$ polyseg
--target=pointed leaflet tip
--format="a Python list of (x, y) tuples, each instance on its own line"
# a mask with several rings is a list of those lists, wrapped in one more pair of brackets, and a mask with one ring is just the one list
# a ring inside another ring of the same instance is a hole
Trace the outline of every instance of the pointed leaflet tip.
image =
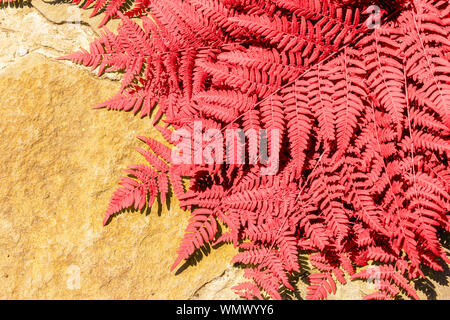
[(173, 264), (170, 270), (171, 273), (179, 264), (183, 259), (181, 255), (179, 255)]
[(107, 216), (106, 214), (103, 220), (103, 226), (107, 226), (106, 225), (108, 222), (110, 217), (111, 216), (107, 214)]
[(106, 107), (105, 103), (101, 103), (97, 105), (93, 107), (91, 108), (93, 109), (102, 109)]
[(148, 142), (148, 138), (144, 136), (137, 136), (138, 139), (146, 143)]

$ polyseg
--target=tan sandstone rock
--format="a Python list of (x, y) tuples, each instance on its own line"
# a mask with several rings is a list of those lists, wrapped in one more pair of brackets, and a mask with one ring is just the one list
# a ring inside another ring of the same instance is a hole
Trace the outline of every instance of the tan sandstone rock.
[[(39, 53), (48, 57), (54, 58), (68, 55), (83, 48), (89, 51), (89, 45), (98, 35), (100, 31), (96, 26), (98, 25), (100, 16), (90, 19), (87, 11), (81, 9), (74, 5), (66, 4), (60, 4), (56, 5), (47, 3), (43, 1), (35, 0), (32, 3), (33, 7), (16, 8), (12, 7), (0, 8), (0, 70), (17, 59), (32, 53)], [(120, 80), (119, 75), (114, 73), (103, 74), (101, 78), (106, 78), (114, 80)], [(116, 31), (119, 20), (115, 19), (108, 23), (108, 28)], [(72, 62), (66, 61), (62, 62), (73, 66)]]
[(206, 283), (220, 276), (228, 266), (236, 250), (229, 246), (221, 246), (195, 264), (182, 269), (179, 274), (169, 272), (188, 219), (188, 214), (180, 210), (176, 201), (172, 200), (169, 211), (165, 205), (161, 213), (154, 207), (148, 215), (135, 211), (116, 216), (107, 227), (102, 227), (103, 213), (124, 167), (143, 160), (134, 149), (142, 144), (134, 136), (146, 134), (156, 135), (156, 130), (151, 130), (150, 121), (138, 118), (129, 113), (90, 109), (110, 96), (118, 89), (118, 82), (96, 79), (90, 73), (47, 58), (37, 53), (32, 53), (16, 60), (0, 73), (0, 236), (0, 299), (32, 298), (53, 299), (131, 299), (188, 299)]
[[(50, 21), (39, 11), (33, 8), (8, 8), (0, 9), (0, 69), (4, 68), (9, 62), (33, 52), (38, 52), (47, 56), (56, 57), (68, 54), (81, 48), (89, 49), (89, 43), (96, 37), (95, 31), (89, 26), (78, 24), (55, 24)], [(67, 12), (60, 9), (60, 12)]]

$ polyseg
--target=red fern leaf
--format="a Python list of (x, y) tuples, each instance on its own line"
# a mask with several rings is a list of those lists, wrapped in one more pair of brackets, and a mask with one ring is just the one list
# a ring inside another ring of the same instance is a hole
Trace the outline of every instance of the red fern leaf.
[(217, 231), (217, 222), (212, 211), (208, 209), (196, 209), (193, 213), (185, 232), (185, 235), (180, 245), (178, 252), (178, 256), (172, 266), (171, 271), (177, 267), (182, 260), (186, 259), (197, 249), (201, 247), (206, 243), (212, 241)]

